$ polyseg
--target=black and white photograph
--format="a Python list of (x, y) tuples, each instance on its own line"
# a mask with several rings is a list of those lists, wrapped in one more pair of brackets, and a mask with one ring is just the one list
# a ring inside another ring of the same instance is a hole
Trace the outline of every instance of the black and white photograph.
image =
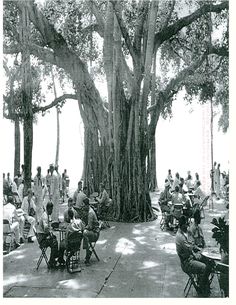
[(2, 70), (1, 169), (2, 173), (1, 196), (3, 204), (2, 221), (2, 297), (4, 301), (45, 298), (52, 299), (108, 299), (112, 302), (124, 298), (147, 300), (162, 299), (215, 299), (226, 298), (230, 301), (233, 294), (231, 279), (231, 239), (229, 227), (232, 178), (230, 145), (231, 125), (229, 48), (230, 28), (230, 1), (226, 0), (2, 0)]

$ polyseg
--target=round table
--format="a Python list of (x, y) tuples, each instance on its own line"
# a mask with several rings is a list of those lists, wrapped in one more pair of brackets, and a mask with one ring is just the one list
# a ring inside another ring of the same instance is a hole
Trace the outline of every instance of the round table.
[(204, 257), (214, 260), (220, 261), (221, 259), (221, 255), (219, 249), (220, 248), (214, 247), (206, 247), (208, 248), (204, 248), (201, 253)]

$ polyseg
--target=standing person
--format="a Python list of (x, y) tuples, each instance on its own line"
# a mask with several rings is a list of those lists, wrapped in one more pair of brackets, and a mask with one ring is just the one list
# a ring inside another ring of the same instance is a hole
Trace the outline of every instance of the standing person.
[(78, 186), (76, 190), (73, 195), (73, 200), (75, 206), (76, 204), (78, 194), (82, 191), (82, 181), (79, 181), (78, 184)]
[(21, 180), (21, 183), (19, 184), (18, 191), (19, 198), (21, 203), (22, 203), (24, 196), (23, 197), (24, 185), (24, 180)]
[(173, 177), (172, 176), (171, 169), (169, 169), (168, 172), (167, 178), (170, 184), (171, 187), (173, 183)]
[(34, 178), (34, 191), (36, 210), (36, 217), (37, 223), (41, 217), (43, 213), (43, 194), (44, 180), (41, 174), (41, 168), (39, 165), (37, 168), (37, 173), (35, 177)]
[(4, 202), (3, 211), (3, 219), (7, 219), (9, 222), (11, 231), (14, 232), (15, 237), (15, 241), (16, 247), (17, 249), (20, 245), (20, 221), (21, 221), (19, 217), (17, 215), (16, 208), (14, 205), (14, 200), (12, 196), (8, 196), (7, 200), (8, 201)]
[(178, 172), (177, 172), (175, 176), (174, 182), (173, 182), (172, 186), (172, 190), (175, 191), (175, 187), (178, 186), (179, 186), (180, 182), (180, 176)]
[(21, 166), (21, 173), (20, 173), (22, 177), (23, 180), (25, 177), (24, 178), (25, 174), (25, 167), (23, 163)]
[(190, 171), (188, 171), (188, 175), (185, 181), (186, 185), (188, 189), (188, 191), (190, 191), (194, 188), (192, 178)]
[(195, 173), (195, 177), (194, 186), (194, 190), (196, 190), (198, 181), (200, 182), (199, 175), (198, 173)]
[(93, 209), (90, 207), (88, 198), (85, 198), (83, 202), (84, 202), (84, 210), (87, 215), (86, 220), (87, 220), (85, 224), (86, 224), (83, 234), (84, 237), (83, 242), (83, 249), (86, 249), (85, 265), (87, 266), (90, 265), (90, 258), (92, 254), (92, 253), (89, 249), (89, 242), (95, 242), (98, 240), (99, 236), (99, 223), (96, 215)]
[(59, 192), (60, 198), (62, 195), (62, 178), (58, 170), (58, 166), (59, 165), (55, 166), (55, 171), (57, 175), (58, 182)]
[[(20, 231), (20, 235), (23, 236), (23, 233), (25, 222), (26, 219), (30, 224), (30, 229), (28, 235), (28, 241), (29, 243), (33, 243), (32, 237), (34, 236), (34, 232), (33, 230), (35, 227), (35, 219), (32, 215), (35, 213), (36, 209), (36, 207), (35, 205), (32, 196), (33, 198), (32, 190), (30, 189), (28, 189), (27, 194), (28, 195), (23, 198), (21, 209), (23, 210), (23, 214), (21, 217), (22, 223), (21, 221)], [(23, 239), (21, 236), (20, 243), (23, 243)]]
[(51, 229), (50, 220), (50, 215), (52, 215), (53, 207), (53, 205), (51, 201), (49, 201), (46, 206), (46, 211), (44, 211), (39, 221), (38, 230), (37, 230), (39, 242), (40, 246), (45, 247), (50, 247), (51, 249), (50, 257), (49, 262), (49, 268), (55, 268), (57, 263), (56, 259), (58, 256), (58, 244), (56, 236), (52, 233)]
[(12, 186), (12, 181), (10, 177), (10, 173), (8, 171), (7, 176), (7, 182), (10, 189)]
[(214, 179), (214, 185), (216, 196), (219, 201), (220, 198), (220, 176), (221, 174), (220, 169), (220, 165), (219, 163), (216, 169), (215, 168)]
[(192, 243), (188, 236), (187, 232), (188, 226), (186, 217), (182, 215), (179, 220), (179, 228), (176, 235), (176, 247), (177, 253), (180, 259), (182, 269), (185, 273), (190, 274), (198, 274), (199, 285), (198, 294), (203, 297), (208, 297), (210, 294), (210, 287), (209, 276), (211, 272), (211, 266), (208, 261), (204, 259), (200, 252), (201, 249)]
[(50, 166), (50, 181), (49, 192), (49, 196), (51, 199), (53, 204), (52, 219), (53, 222), (59, 222), (59, 208), (60, 190), (60, 183), (59, 178), (55, 170), (54, 171), (54, 166), (52, 163)]
[(50, 184), (51, 175), (50, 172), (50, 168), (49, 170), (48, 168), (47, 173), (45, 180), (46, 178), (46, 185), (49, 192)]

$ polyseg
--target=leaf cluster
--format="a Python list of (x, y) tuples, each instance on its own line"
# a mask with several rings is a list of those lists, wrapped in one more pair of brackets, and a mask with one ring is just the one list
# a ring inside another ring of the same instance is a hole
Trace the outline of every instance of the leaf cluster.
[(218, 219), (214, 218), (212, 220), (211, 225), (212, 223), (215, 227), (212, 230), (213, 234), (212, 236), (220, 246), (220, 250), (225, 251), (223, 252), (229, 253), (229, 226), (225, 220), (223, 216), (223, 218), (219, 217)]

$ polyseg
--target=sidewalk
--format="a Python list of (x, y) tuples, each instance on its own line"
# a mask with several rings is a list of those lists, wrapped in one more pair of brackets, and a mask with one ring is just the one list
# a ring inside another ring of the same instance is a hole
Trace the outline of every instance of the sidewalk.
[[(120, 223), (110, 222), (111, 227), (101, 231), (99, 240), (96, 246), (96, 251), (100, 259), (99, 263), (93, 255), (91, 261), (91, 266), (87, 267), (82, 263), (82, 272), (70, 275), (66, 269), (48, 270), (44, 260), (37, 271), (36, 265), (40, 252), (36, 241), (32, 244), (25, 243), (18, 249), (3, 257), (3, 289), (4, 297), (55, 297), (59, 298), (68, 297), (104, 298), (139, 297), (154, 298), (183, 297), (183, 290), (188, 278), (181, 269), (179, 260), (175, 248), (175, 235), (170, 232), (161, 231), (159, 226), (160, 220), (160, 215), (156, 221), (145, 223)], [(211, 218), (224, 215), (226, 211), (223, 201), (218, 201), (215, 205), (213, 211), (206, 207), (205, 212), (206, 216), (202, 223), (207, 245), (216, 246), (215, 241), (211, 239)], [(219, 297), (218, 284), (215, 278), (213, 285), (212, 297)], [(158, 197), (157, 193), (152, 193), (152, 202), (156, 207)], [(59, 209), (61, 214), (67, 204), (62, 204)], [(84, 261), (85, 253), (82, 249), (81, 254), (81, 261)]]

